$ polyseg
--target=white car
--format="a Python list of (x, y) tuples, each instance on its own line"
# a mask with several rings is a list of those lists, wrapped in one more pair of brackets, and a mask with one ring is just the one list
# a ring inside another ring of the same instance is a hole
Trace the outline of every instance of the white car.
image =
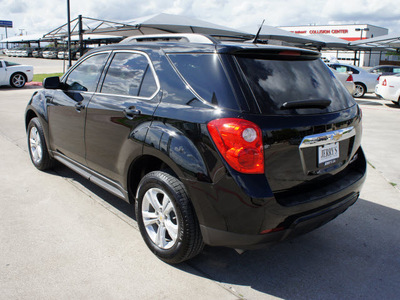
[(382, 76), (379, 78), (379, 82), (377, 85), (375, 89), (375, 94), (379, 97), (385, 99), (390, 100), (396, 104), (400, 105), (400, 74), (396, 75)]
[(16, 63), (3, 60), (0, 60), (0, 85), (10, 85), (16, 88), (21, 88), (28, 82), (32, 81), (33, 77), (33, 66), (21, 65)]

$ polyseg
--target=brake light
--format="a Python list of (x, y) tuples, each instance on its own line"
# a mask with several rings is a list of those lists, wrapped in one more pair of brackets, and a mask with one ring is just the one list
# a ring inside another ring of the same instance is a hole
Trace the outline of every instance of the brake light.
[(378, 83), (379, 82), (381, 75), (380, 74), (377, 78)]
[(219, 151), (228, 164), (234, 169), (239, 172), (249, 174), (264, 174), (264, 158), (261, 129), (255, 124), (246, 120), (235, 118), (225, 118), (211, 121), (207, 125), (208, 130), (213, 140)]
[(353, 82), (353, 76), (350, 74), (347, 79), (346, 81), (349, 82)]
[(387, 81), (385, 78), (382, 83), (382, 86), (387, 86)]
[(290, 56), (301, 56), (301, 53), (299, 51), (285, 50), (283, 51), (281, 51), (280, 50), (279, 55)]

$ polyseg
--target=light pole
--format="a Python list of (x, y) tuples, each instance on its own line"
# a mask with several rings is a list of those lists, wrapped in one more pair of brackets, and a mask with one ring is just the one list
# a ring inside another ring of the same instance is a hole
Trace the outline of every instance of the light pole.
[(70, 17), (70, 0), (67, 0), (67, 9), (68, 27), (68, 68), (72, 67), (71, 66), (71, 34)]
[[(360, 40), (362, 40), (363, 36), (362, 38), (363, 34), (363, 31), (369, 31), (369, 28), (355, 28), (355, 31), (359, 31), (361, 32), (360, 36)], [(361, 50), (360, 51), (360, 57), (358, 62), (358, 66), (360, 66)]]

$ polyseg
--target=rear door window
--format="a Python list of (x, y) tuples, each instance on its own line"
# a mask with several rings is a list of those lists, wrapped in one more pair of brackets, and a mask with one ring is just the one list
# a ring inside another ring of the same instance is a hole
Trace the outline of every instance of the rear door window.
[[(301, 60), (291, 59), (264, 59), (261, 57), (242, 56), (236, 56), (239, 65), (244, 75), (247, 80), (262, 114), (303, 114), (327, 112), (342, 110), (355, 105), (355, 101), (343, 86), (336, 78), (331, 70), (319, 59), (305, 59)], [(294, 109), (288, 110), (282, 109), (282, 105), (286, 102), (299, 101), (308, 101), (310, 100), (331, 100), (331, 104), (327, 108), (321, 109), (312, 108), (306, 109)]]
[(112, 61), (105, 77), (101, 91), (102, 93), (122, 95), (131, 96), (150, 97), (157, 91), (157, 85), (148, 60), (144, 55), (138, 53), (126, 52), (119, 52), (121, 53), (116, 53)]

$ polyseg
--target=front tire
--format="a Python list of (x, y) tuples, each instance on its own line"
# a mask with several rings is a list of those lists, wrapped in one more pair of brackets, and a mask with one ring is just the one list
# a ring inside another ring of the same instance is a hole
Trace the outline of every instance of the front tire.
[(15, 88), (20, 88), (24, 87), (25, 84), (27, 80), (25, 75), (21, 73), (16, 73), (12, 75), (10, 79), (10, 85)]
[(182, 262), (191, 258), (200, 253), (203, 247), (203, 242), (198, 222), (193, 208), (183, 183), (173, 176), (167, 173), (159, 171), (155, 171), (149, 173), (143, 177), (139, 184), (138, 191), (138, 196), (135, 203), (136, 217), (141, 234), (149, 249), (159, 258), (167, 263), (174, 264)]
[(54, 160), (51, 158), (47, 149), (47, 146), (42, 125), (37, 117), (32, 119), (29, 123), (27, 130), (28, 148), (32, 163), (33, 163), (36, 168), (43, 171), (52, 168), (54, 165)]

